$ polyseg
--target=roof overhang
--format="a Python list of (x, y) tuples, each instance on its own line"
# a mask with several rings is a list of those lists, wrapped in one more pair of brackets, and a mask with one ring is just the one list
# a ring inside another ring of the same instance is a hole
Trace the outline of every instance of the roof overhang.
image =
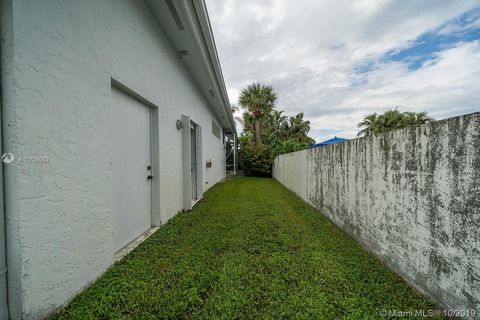
[(235, 132), (235, 125), (218, 57), (205, 3), (203, 0), (146, 0), (147, 4), (178, 56), (186, 67), (214, 113), (217, 117), (223, 129), (227, 132)]

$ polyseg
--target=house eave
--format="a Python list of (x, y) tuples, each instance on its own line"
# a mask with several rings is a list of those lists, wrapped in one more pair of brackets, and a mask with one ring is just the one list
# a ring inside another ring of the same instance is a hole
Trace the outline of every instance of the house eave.
[(224, 109), (230, 125), (229, 129), (233, 132), (235, 131), (235, 121), (234, 121), (228, 96), (218, 55), (214, 38), (206, 5), (204, 0), (192, 0), (193, 3), (196, 9), (197, 17), (199, 21), (210, 58), (209, 61), (205, 61), (205, 63), (211, 63), (215, 74), (215, 78), (220, 92), (220, 96), (222, 100)]
[(217, 52), (204, 0), (147, 0), (147, 4), (160, 26), (165, 35), (177, 53), (178, 57), (183, 63), (206, 100), (210, 108), (217, 117), (225, 132), (235, 132), (235, 126)]

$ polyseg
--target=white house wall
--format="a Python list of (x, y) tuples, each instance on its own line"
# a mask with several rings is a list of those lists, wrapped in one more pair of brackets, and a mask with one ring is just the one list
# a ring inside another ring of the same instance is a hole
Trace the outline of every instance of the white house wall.
[[(203, 179), (204, 191), (224, 177), (223, 141), (212, 134), (211, 123), (214, 116), (180, 60), (143, 2), (130, 0), (74, 1), (69, 2), (28, 0), (12, 2), (13, 10), (14, 73), (5, 80), (15, 81), (14, 92), (10, 92), (9, 105), (3, 105), (4, 152), (10, 152), (17, 156), (48, 156), (49, 162), (45, 164), (27, 164), (13, 163), (5, 167), (5, 196), (8, 240), (9, 302), (12, 319), (39, 319), (64, 303), (103, 273), (113, 263), (112, 180), (112, 166), (111, 77), (117, 80), (158, 107), (161, 222), (165, 223), (182, 209), (182, 165), (181, 132), (176, 129), (175, 121), (184, 113), (203, 128)], [(213, 167), (206, 169), (205, 161), (212, 159)]]

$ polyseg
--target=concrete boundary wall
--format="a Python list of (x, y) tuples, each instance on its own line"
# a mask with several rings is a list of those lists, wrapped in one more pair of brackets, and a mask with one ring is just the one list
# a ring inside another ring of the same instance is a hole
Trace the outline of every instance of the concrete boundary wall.
[(389, 132), (375, 136), (357, 139), (333, 145), (282, 155), (275, 159), (273, 175), (277, 180), (305, 200), (375, 255), (416, 288), (430, 297), (445, 309), (475, 310), (480, 313), (480, 113), (474, 113), (419, 126)]

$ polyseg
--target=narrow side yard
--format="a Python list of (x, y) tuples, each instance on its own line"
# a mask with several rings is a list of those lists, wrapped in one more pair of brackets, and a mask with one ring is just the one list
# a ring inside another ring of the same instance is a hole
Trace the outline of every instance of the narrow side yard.
[(380, 318), (380, 310), (396, 310), (403, 311), (435, 308), (428, 300), (420, 295), (379, 261), (313, 209), (273, 179), (251, 178), (238, 178), (218, 184), (207, 192), (203, 201), (196, 205), (192, 212), (179, 214), (111, 269), (93, 285), (77, 297), (53, 319), (155, 319), (164, 318), (209, 319), (215, 318), (236, 319), (293, 319), (373, 319)]

